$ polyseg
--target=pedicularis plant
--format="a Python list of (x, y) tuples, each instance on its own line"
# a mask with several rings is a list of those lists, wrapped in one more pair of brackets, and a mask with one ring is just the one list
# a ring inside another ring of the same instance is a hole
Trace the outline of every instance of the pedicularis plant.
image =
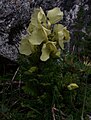
[[(77, 81), (79, 81), (79, 68), (77, 63), (73, 61), (75, 59), (68, 57), (67, 60), (65, 54), (62, 60), (60, 58), (61, 51), (64, 50), (64, 46), (65, 42), (69, 42), (70, 38), (70, 36), (69, 32), (66, 27), (59, 23), (63, 18), (63, 14), (58, 7), (57, 7), (50, 10), (46, 12), (48, 13), (44, 13), (43, 9), (41, 8), (34, 9), (34, 11), (31, 17), (29, 25), (27, 29), (27, 34), (23, 38), (20, 45), (19, 49), (20, 53), (26, 55), (26, 57), (22, 55), (20, 59), (20, 64), (21, 64), (20, 68), (21, 80), (24, 81), (24, 85), (22, 86), (22, 90), (23, 90), (26, 96), (22, 96), (21, 99), (21, 107), (24, 108), (28, 108), (27, 110), (25, 109), (26, 113), (28, 110), (27, 116), (28, 118), (32, 118), (32, 120), (37, 120), (41, 119), (46, 120), (51, 120), (52, 118), (56, 120), (61, 120), (62, 116), (62, 112), (61, 110), (65, 109), (65, 113), (66, 111), (67, 105), (69, 109), (72, 105), (71, 112), (74, 107), (73, 100), (77, 99), (76, 98), (75, 90), (74, 89), (78, 88)], [(54, 110), (54, 109), (56, 105), (57, 111)], [(54, 59), (55, 57), (59, 59)], [(57, 112), (57, 117), (55, 112)]]
[(69, 31), (68, 31), (66, 27), (65, 27), (61, 24), (58, 23), (59, 21), (63, 19), (63, 12), (60, 11), (60, 8), (56, 7), (51, 10), (48, 11), (46, 15), (41, 7), (40, 8), (34, 9), (34, 11), (32, 15), (31, 16), (30, 24), (29, 25), (27, 30), (27, 34), (22, 40), (20, 45), (19, 50), (21, 54), (30, 55), (33, 53), (34, 53), (38, 52), (40, 56), (40, 60), (43, 61), (47, 61), (50, 57), (51, 56), (56, 57), (54, 56), (58, 56), (60, 57), (61, 50), (65, 49), (64, 48), (64, 43), (69, 41), (70, 39)]
[[(21, 40), (21, 44), (20, 45), (19, 50), (21, 54), (24, 54), (28, 56), (32, 54), (35, 54), (36, 58), (33, 58), (40, 62), (38, 58), (40, 57), (40, 60), (43, 61), (47, 61), (50, 57), (54, 58), (56, 57), (60, 57), (61, 51), (64, 50), (64, 44), (65, 42), (69, 42), (70, 38), (70, 36), (69, 32), (66, 27), (61, 24), (59, 24), (59, 21), (63, 19), (63, 12), (59, 9), (61, 8), (56, 7), (51, 10), (48, 11), (46, 15), (41, 7), (40, 8), (36, 8), (31, 16), (30, 23), (27, 29), (27, 35)], [(71, 90), (78, 88), (78, 85), (74, 83), (73, 83), (69, 85), (68, 84), (68, 89)], [(36, 69), (36, 66), (34, 66), (29, 69)]]

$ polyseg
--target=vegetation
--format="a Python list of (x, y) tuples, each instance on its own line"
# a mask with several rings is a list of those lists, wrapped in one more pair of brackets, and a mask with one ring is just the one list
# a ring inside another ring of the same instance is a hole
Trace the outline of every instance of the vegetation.
[[(29, 119), (35, 120), (42, 119), (47, 120), (51, 119), (50, 120), (55, 118), (57, 120), (61, 119), (74, 120), (80, 120), (82, 115), (84, 118), (84, 120), (87, 120), (86, 116), (89, 111), (90, 113), (91, 107), (91, 86), (90, 81), (89, 74), (91, 70), (90, 64), (85, 63), (85, 64), (79, 60), (77, 56), (67, 54), (60, 59), (49, 59), (46, 63), (42, 62), (38, 63), (34, 61), (34, 56), (29, 57), (21, 56), (22, 59), (20, 59), (21, 66), (15, 79), (11, 82), (12, 78), (8, 75), (9, 76), (4, 76), (1, 82), (0, 88), (1, 90), (2, 99), (0, 102), (1, 107), (0, 112), (0, 118), (3, 120), (19, 120), (24, 119), (31, 120)], [(73, 90), (69, 90), (67, 86), (71, 83), (75, 83), (80, 87), (78, 88)], [(36, 65), (38, 67), (35, 67), (35, 63)]]
[[(28, 28), (28, 34), (22, 39), (20, 48), (20, 53), (24, 54), (25, 55), (20, 55), (18, 61), (19, 66), (15, 72), (14, 74), (11, 70), (8, 74), (2, 74), (1, 78), (0, 79), (0, 87), (1, 91), (0, 94), (2, 99), (0, 99), (0, 119), (3, 120), (59, 120), (89, 120), (87, 115), (91, 110), (91, 86), (90, 82), (91, 68), (91, 64), (87, 56), (82, 60), (78, 54), (76, 55), (72, 50), (71, 54), (65, 51), (64, 47), (64, 43), (68, 41), (69, 41), (70, 35), (69, 37), (69, 32), (66, 27), (65, 27), (61, 24), (57, 23), (62, 19), (63, 13), (58, 9), (60, 8), (55, 8), (52, 10), (48, 11), (47, 18), (46, 16), (41, 7), (40, 9), (36, 9), (34, 13), (31, 18), (31, 21)], [(51, 14), (55, 13), (55, 9), (58, 14), (54, 14), (57, 16), (52, 16)], [(43, 36), (41, 36), (39, 30), (40, 30)], [(35, 35), (36, 32), (36, 37)], [(40, 39), (35, 39), (38, 38)]]

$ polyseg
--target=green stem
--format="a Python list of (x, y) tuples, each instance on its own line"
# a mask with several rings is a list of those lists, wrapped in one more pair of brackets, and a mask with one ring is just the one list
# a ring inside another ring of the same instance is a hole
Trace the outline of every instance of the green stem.
[(84, 115), (85, 104), (86, 100), (87, 88), (87, 78), (86, 80), (85, 91), (84, 96), (83, 105), (82, 109), (81, 120), (84, 120), (83, 114)]

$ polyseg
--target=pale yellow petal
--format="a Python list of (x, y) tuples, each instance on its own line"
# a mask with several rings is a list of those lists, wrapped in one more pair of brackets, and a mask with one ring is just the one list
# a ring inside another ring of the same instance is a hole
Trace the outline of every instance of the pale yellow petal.
[(43, 44), (42, 51), (42, 53), (40, 57), (41, 61), (47, 61), (49, 59), (50, 55), (50, 51), (47, 49), (46, 44)]
[(38, 19), (39, 23), (43, 23), (41, 22), (46, 23), (46, 21), (47, 19), (45, 14), (42, 8), (40, 6), (40, 10), (38, 14)]
[(66, 87), (70, 90), (73, 90), (79, 87), (76, 83), (71, 83), (71, 84)]
[(21, 43), (19, 47), (19, 52), (22, 54), (29, 55), (34, 51), (34, 47), (28, 40), (29, 36), (27, 36), (21, 40)]
[(48, 48), (50, 52), (55, 53), (57, 52), (56, 43), (57, 42), (48, 41), (46, 44), (47, 50)]
[(31, 24), (36, 27), (38, 27), (39, 23), (38, 22), (38, 14), (40, 10), (41, 9), (34, 9), (34, 11), (32, 15), (31, 16)]
[(56, 7), (54, 8), (53, 9), (48, 11), (47, 16), (49, 19), (52, 25), (53, 24), (54, 24), (58, 22), (63, 19), (63, 12), (61, 12), (60, 8)]
[(59, 40), (59, 46), (62, 47), (60, 48), (64, 50), (64, 42), (61, 40)]
[(58, 50), (55, 55), (58, 57), (60, 57), (61, 53), (61, 50)]
[(53, 31), (56, 33), (57, 33), (63, 30), (64, 26), (61, 24), (55, 24), (54, 27)]
[(46, 27), (42, 26), (42, 28), (44, 32), (44, 33), (46, 36), (46, 37), (51, 34), (51, 30), (47, 29)]
[(31, 34), (33, 31), (35, 26), (34, 26), (30, 23), (27, 29), (27, 31), (31, 36)]
[(64, 42), (69, 42), (70, 38), (70, 36), (69, 32), (66, 27), (63, 29), (64, 38)]
[(39, 45), (44, 41), (47, 39), (45, 34), (44, 34), (43, 30), (39, 29), (36, 29), (36, 31), (35, 29), (29, 39), (29, 42), (34, 45)]

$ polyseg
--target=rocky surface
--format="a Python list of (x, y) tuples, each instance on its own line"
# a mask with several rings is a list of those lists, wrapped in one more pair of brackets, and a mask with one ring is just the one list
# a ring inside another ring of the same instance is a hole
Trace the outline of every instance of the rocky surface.
[[(18, 51), (19, 42), (23, 33), (24, 35), (26, 32), (26, 28), (29, 22), (31, 16), (32, 10), (33, 12), (34, 7), (39, 7), (41, 6), (45, 11), (57, 6), (63, 11), (65, 15), (64, 19), (64, 23), (69, 29), (71, 33), (74, 33), (75, 30), (74, 25), (78, 22), (79, 22), (78, 16), (78, 12), (83, 8), (83, 22), (84, 20), (83, 27), (80, 29), (83, 30), (85, 33), (85, 26), (87, 26), (91, 20), (91, 15), (90, 11), (91, 7), (90, 7), (91, 5), (90, 0), (82, 0), (80, 3), (79, 0), (43, 0), (0, 0), (0, 55), (2, 55), (5, 57), (15, 61), (17, 59)], [(70, 47), (70, 45), (67, 46)], [(72, 37), (74, 36), (73, 34)]]
[(0, 54), (7, 58), (11, 59), (12, 60), (16, 60), (17, 58), (18, 49), (16, 48), (18, 48), (18, 44), (21, 37), (21, 34), (24, 32), (26, 25), (28, 22), (30, 18), (30, 16), (32, 9), (31, 4), (31, 0), (0, 0)]

